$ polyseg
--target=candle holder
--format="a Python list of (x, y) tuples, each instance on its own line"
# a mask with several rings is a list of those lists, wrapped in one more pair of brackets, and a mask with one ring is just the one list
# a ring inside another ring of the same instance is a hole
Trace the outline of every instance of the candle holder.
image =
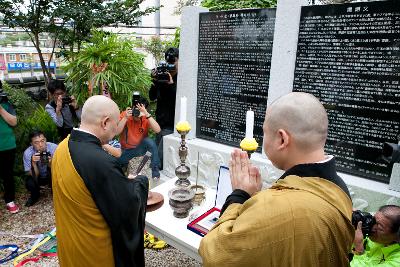
[(189, 123), (186, 121), (182, 121), (184, 122), (178, 122), (176, 126), (176, 128), (178, 132), (181, 136), (181, 140), (179, 150), (180, 165), (175, 169), (175, 173), (178, 178), (178, 179), (175, 183), (176, 186), (181, 187), (186, 187), (190, 186), (190, 180), (189, 182), (188, 178), (190, 175), (190, 169), (186, 164), (186, 160), (188, 153), (188, 149), (186, 145), (186, 141), (185, 139), (191, 128)]
[(258, 145), (257, 141), (253, 138), (246, 138), (246, 137), (241, 141), (240, 146), (242, 150), (247, 152), (249, 160), (251, 158), (251, 154), (255, 152), (258, 147)]

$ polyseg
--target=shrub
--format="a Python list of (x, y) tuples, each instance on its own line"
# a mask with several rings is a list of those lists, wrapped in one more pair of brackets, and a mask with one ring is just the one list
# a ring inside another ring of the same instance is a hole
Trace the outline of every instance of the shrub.
[[(56, 143), (58, 142), (57, 128), (45, 110), (43, 106), (32, 100), (28, 95), (25, 90), (17, 87), (10, 86), (4, 82), (3, 87), (4, 91), (8, 94), (9, 98), (15, 109), (18, 121), (17, 125), (14, 130), (16, 138), (16, 157), (14, 169), (14, 174), (17, 186), (17, 188), (21, 188), (24, 183), (23, 179), (24, 175), (23, 160), (23, 153), (30, 144), (29, 135), (32, 130), (36, 129), (44, 132), (48, 141)], [(1, 183), (0, 188), (2, 191), (2, 185)]]
[(121, 109), (124, 109), (131, 104), (131, 96), (133, 91), (140, 91), (143, 96), (147, 97), (149, 88), (151, 85), (150, 71), (145, 68), (144, 63), (144, 55), (134, 51), (134, 43), (127, 39), (121, 39), (115, 34), (94, 31), (89, 43), (85, 43), (79, 52), (74, 56), (74, 60), (64, 68), (68, 76), (67, 80), (71, 85), (72, 93), (81, 105), (89, 96), (102, 94), (103, 84), (108, 85), (108, 90), (111, 94), (114, 101), (118, 104)]

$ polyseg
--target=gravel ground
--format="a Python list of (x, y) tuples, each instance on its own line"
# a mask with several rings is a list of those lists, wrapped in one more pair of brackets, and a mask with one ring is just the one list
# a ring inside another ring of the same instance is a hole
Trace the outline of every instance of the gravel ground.
[[(33, 207), (23, 207), (28, 197), (27, 191), (18, 192), (16, 201), (20, 208), (19, 214), (9, 214), (5, 209), (5, 205), (0, 203), (0, 245), (9, 244), (16, 244), (23, 249), (34, 239), (19, 236), (24, 235), (35, 235), (45, 233), (51, 231), (55, 226), (55, 222), (52, 198), (51, 190), (47, 186), (41, 190), (42, 195), (39, 201)], [(187, 267), (191, 266), (195, 267), (202, 266), (199, 262), (187, 256), (171, 246), (168, 246), (167, 248), (160, 250), (145, 249), (146, 266), (153, 267), (162, 267), (166, 266), (177, 267)], [(58, 266), (58, 261), (57, 257), (41, 259), (38, 263), (29, 263), (23, 266)], [(151, 178), (150, 170), (147, 163), (143, 173)], [(129, 169), (135, 169), (138, 163), (138, 160), (132, 162)], [(0, 250), (0, 258), (6, 257), (4, 250)], [(9, 262), (0, 266), (11, 266), (13, 265)], [(36, 251), (31, 257), (38, 254)]]

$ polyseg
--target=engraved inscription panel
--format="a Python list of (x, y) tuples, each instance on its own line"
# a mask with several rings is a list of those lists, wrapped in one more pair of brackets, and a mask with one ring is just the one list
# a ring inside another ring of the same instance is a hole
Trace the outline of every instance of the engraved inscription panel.
[(400, 132), (400, 4), (394, 0), (387, 2), (368, 2), (340, 5), (312, 6), (302, 7), (294, 83), (294, 91), (301, 91), (312, 93), (322, 101), (328, 113), (330, 126), (326, 148), (327, 152), (336, 156), (339, 170), (381, 181), (388, 183), (391, 169), (381, 156), (383, 142), (397, 143)]
[(269, 75), (272, 52), (272, 45), (275, 17), (275, 9), (251, 9), (247, 10), (200, 13), (199, 40), (197, 111), (196, 117), (197, 121), (197, 137), (231, 145), (238, 146), (245, 135), (245, 123), (246, 111), (251, 108), (255, 113), (255, 120), (254, 137), (260, 145), (258, 151), (261, 151), (262, 138), (263, 134), (262, 127), (267, 101)]

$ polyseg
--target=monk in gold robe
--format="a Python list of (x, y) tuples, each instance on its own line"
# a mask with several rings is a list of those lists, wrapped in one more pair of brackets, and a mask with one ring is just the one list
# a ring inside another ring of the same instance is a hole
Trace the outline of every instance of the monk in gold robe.
[(143, 238), (145, 213), (148, 191), (148, 180), (146, 176), (126, 177), (118, 164), (117, 159), (103, 150), (102, 145), (107, 143), (115, 136), (119, 119), (119, 110), (116, 104), (109, 98), (102, 96), (94, 96), (85, 101), (82, 112), (80, 129), (74, 129), (68, 137), (61, 142), (56, 151), (52, 161), (52, 181), (57, 233), (59, 263), (61, 267), (96, 266), (106, 267), (111, 266), (144, 266), (144, 242)]
[(270, 105), (267, 110), (264, 123), (264, 150), (274, 166), (285, 171), (278, 181), (269, 189), (261, 190), (262, 185), (259, 169), (251, 164), (246, 152), (236, 150), (232, 153), (230, 163), (230, 173), (233, 192), (227, 199), (222, 209), (220, 218), (211, 231), (202, 239), (199, 250), (205, 267), (217, 266), (286, 267), (308, 267), (315, 266), (328, 267), (349, 266), (348, 256), (354, 235), (354, 228), (351, 223), (352, 204), (349, 192), (346, 185), (336, 172), (334, 158), (324, 154), (324, 145), (327, 137), (328, 121), (326, 111), (319, 101), (313, 95), (296, 92), (283, 96)]

